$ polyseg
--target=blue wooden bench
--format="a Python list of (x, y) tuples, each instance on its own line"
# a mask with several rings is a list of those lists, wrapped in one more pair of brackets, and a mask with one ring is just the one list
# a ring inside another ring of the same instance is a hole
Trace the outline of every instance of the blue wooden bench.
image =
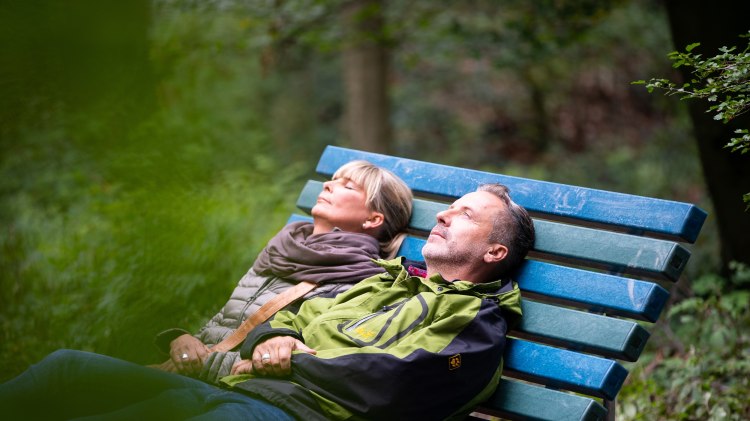
[[(614, 419), (614, 401), (628, 373), (619, 361), (637, 361), (649, 337), (643, 322), (656, 322), (668, 300), (668, 283), (677, 281), (691, 254), (681, 243), (694, 243), (707, 215), (702, 209), (690, 204), (520, 178), (329, 146), (322, 154), (316, 171), (322, 176), (329, 177), (342, 165), (354, 159), (364, 159), (393, 171), (411, 187), (416, 197), (410, 225), (410, 235), (401, 247), (400, 254), (420, 261), (425, 236), (435, 223), (435, 215), (456, 198), (475, 190), (479, 184), (496, 182), (509, 186), (513, 199), (533, 214), (537, 236), (535, 247), (516, 276), (524, 297), (522, 322), (518, 328), (510, 332), (503, 378), (495, 394), (476, 410), (475, 416), (488, 415), (509, 419), (568, 420), (591, 420)], [(311, 180), (304, 187), (296, 205), (308, 213), (322, 188), (322, 182)], [(309, 217), (293, 215), (292, 220)]]

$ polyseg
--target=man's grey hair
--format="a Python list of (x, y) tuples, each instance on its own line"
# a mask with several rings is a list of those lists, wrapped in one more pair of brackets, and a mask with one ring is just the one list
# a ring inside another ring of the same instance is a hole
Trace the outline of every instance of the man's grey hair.
[(507, 207), (508, 212), (498, 212), (493, 222), (493, 229), (489, 239), (493, 243), (498, 243), (508, 247), (508, 254), (499, 264), (497, 271), (498, 276), (505, 275), (518, 268), (525, 258), (529, 250), (533, 247), (535, 240), (535, 231), (533, 222), (527, 211), (512, 200), (510, 196), (510, 191), (505, 185), (493, 183), (480, 185), (476, 191), (490, 193), (501, 199)]

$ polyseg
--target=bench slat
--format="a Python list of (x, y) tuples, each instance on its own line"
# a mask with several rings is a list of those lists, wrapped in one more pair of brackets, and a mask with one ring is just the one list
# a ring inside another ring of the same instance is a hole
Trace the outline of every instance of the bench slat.
[(523, 314), (520, 325), (511, 333), (515, 336), (532, 339), (539, 342), (562, 346), (568, 349), (575, 350), (628, 361), (636, 361), (640, 355), (649, 337), (649, 333), (636, 322), (612, 318), (536, 302), (529, 300), (522, 301)]
[[(674, 242), (598, 230), (536, 219), (534, 221), (536, 233), (536, 241), (533, 252), (541, 257), (564, 262), (570, 261), (615, 272), (620, 272), (673, 281), (678, 279), (690, 255), (689, 251)], [(435, 224), (435, 214), (447, 208), (445, 204), (416, 199), (409, 228), (420, 231), (429, 231)], [(322, 182), (312, 181), (307, 182), (296, 205), (307, 212), (315, 205), (317, 198), (323, 187)]]
[(516, 274), (515, 278), (526, 297), (541, 297), (568, 305), (582, 306), (591, 311), (616, 315), (653, 322), (658, 319), (669, 297), (669, 292), (659, 285), (651, 282), (583, 270), (527, 259)]
[(553, 347), (524, 340), (508, 337), (504, 363), (504, 375), (542, 384), (557, 389), (567, 390), (595, 397), (613, 400), (619, 391), (627, 375), (627, 370), (621, 365), (613, 360)]
[(677, 281), (690, 256), (690, 252), (680, 245), (674, 242), (586, 228), (535, 219), (534, 224), (538, 234), (534, 250), (544, 256), (554, 256), (555, 260), (564, 262), (569, 259), (572, 263), (586, 262), (593, 267), (605, 269), (617, 273), (625, 273), (672, 281)]
[(480, 412), (508, 419), (563, 421), (602, 421), (606, 415), (606, 409), (594, 399), (562, 392), (503, 378), (494, 394), (479, 407)]
[(343, 164), (356, 159), (364, 159), (389, 169), (399, 176), (416, 192), (452, 199), (474, 190), (481, 183), (500, 183), (509, 187), (514, 200), (532, 213), (548, 215), (552, 218), (568, 219), (623, 228), (627, 232), (680, 240), (694, 243), (707, 216), (706, 212), (692, 204), (540, 181), (484, 172), (348, 149), (328, 145), (323, 153), (316, 170), (320, 174), (329, 177)]

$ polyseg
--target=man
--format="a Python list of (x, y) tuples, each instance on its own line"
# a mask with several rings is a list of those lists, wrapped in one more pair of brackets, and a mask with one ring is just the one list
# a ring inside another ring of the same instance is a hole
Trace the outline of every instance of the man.
[(296, 315), (284, 311), (249, 334), (240, 354), (247, 359), (234, 367), (234, 373), (253, 373), (256, 377), (238, 376), (224, 381), (305, 419), (310, 419), (321, 413), (330, 418), (355, 416), (370, 419), (404, 418), (417, 419), (436, 419), (465, 414), (492, 393), (500, 377), (505, 336), (509, 322), (514, 323), (520, 314), (520, 295), (516, 285), (508, 280), (498, 280), (521, 263), (534, 241), (533, 224), (526, 211), (510, 200), (507, 188), (500, 185), (485, 185), (455, 201), (446, 211), (441, 212), (423, 250), (427, 273), (399, 261), (379, 262), (388, 272), (364, 280), (350, 291), (332, 299), (316, 299), (304, 304)]
[[(423, 250), (426, 268), (398, 259), (378, 262), (387, 272), (368, 278), (334, 298), (317, 297), (304, 302), (297, 314), (283, 311), (250, 332), (240, 351), (244, 359), (233, 367), (233, 374), (222, 381), (233, 390), (223, 390), (197, 380), (154, 370), (102, 356), (65, 351), (44, 360), (34, 369), (41, 376), (55, 375), (58, 382), (69, 381), (70, 385), (56, 390), (74, 392), (68, 399), (78, 399), (63, 409), (66, 417), (96, 415), (98, 419), (133, 419), (142, 417), (220, 419), (438, 419), (462, 417), (494, 391), (500, 377), (506, 332), (520, 317), (520, 294), (515, 283), (504, 278), (521, 263), (534, 241), (534, 226), (526, 211), (511, 201), (504, 185), (485, 185), (455, 201), (446, 211), (441, 212)], [(96, 384), (107, 382), (103, 391), (65, 376), (64, 367), (83, 363), (98, 376)], [(22, 387), (27, 378), (14, 379), (16, 388)], [(32, 401), (31, 393), (14, 393)]]

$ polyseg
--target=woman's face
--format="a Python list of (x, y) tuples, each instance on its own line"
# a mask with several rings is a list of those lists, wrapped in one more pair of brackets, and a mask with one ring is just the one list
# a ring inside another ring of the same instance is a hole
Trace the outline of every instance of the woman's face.
[(315, 232), (330, 232), (335, 227), (352, 232), (364, 232), (363, 225), (370, 218), (372, 213), (366, 206), (366, 194), (364, 188), (351, 180), (344, 178), (324, 182), (323, 191), (319, 194), (316, 204), (311, 211), (314, 220)]

